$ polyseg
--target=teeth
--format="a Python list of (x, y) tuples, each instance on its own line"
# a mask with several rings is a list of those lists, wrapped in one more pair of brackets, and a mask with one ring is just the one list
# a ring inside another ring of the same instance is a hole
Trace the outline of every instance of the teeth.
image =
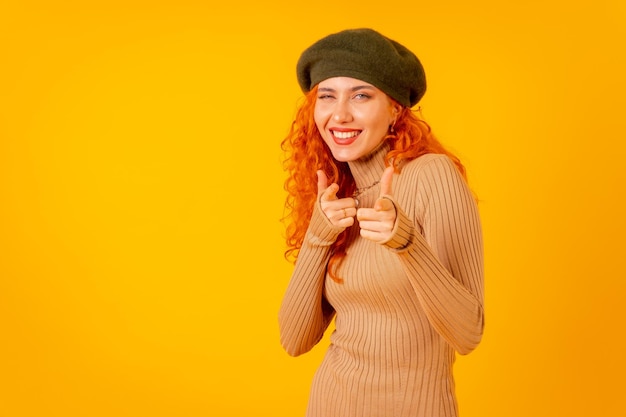
[(342, 132), (334, 131), (333, 130), (333, 135), (338, 138), (342, 139), (346, 139), (354, 137), (358, 135), (359, 133), (359, 131)]

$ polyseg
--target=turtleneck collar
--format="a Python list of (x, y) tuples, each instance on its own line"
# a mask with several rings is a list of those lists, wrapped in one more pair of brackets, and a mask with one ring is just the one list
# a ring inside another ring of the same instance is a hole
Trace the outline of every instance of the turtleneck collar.
[(348, 162), (351, 173), (355, 180), (357, 188), (361, 188), (368, 187), (380, 180), (385, 169), (385, 164), (384, 159), (390, 149), (390, 147), (387, 141), (383, 141), (373, 152), (357, 160)]

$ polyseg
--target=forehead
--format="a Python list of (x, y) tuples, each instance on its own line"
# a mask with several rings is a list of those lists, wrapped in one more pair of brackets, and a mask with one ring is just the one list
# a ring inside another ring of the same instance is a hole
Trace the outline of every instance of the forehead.
[(346, 89), (351, 90), (357, 88), (368, 88), (377, 90), (379, 89), (371, 84), (361, 80), (355, 78), (347, 77), (334, 77), (323, 80), (318, 85), (318, 89), (328, 89), (339, 90)]

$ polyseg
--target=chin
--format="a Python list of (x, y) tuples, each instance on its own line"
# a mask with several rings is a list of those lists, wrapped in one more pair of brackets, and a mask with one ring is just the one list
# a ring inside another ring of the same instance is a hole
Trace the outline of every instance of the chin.
[(355, 156), (355, 154), (347, 154), (342, 152), (340, 153), (333, 153), (333, 155), (334, 159), (340, 162), (348, 162), (353, 161), (359, 158), (361, 156)]

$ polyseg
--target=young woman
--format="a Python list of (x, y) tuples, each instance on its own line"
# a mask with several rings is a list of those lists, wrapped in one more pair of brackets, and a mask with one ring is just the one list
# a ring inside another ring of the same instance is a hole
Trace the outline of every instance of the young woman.
[(297, 66), (298, 81), (306, 95), (283, 147), (287, 152), (287, 254), (298, 259), (279, 312), (281, 343), (291, 356), (303, 354), (318, 343), (334, 317), (335, 327), (328, 350), (314, 378), (307, 413), (308, 417), (441, 417), (458, 416), (452, 370), (455, 353), (468, 354), (480, 343), (483, 330), (483, 261), (481, 227), (475, 200), (466, 182), (464, 169), (459, 160), (438, 142), (427, 125), (412, 110), (426, 91), (425, 75), (419, 59), (405, 47), (371, 29), (346, 30), (321, 39), (302, 53)]

